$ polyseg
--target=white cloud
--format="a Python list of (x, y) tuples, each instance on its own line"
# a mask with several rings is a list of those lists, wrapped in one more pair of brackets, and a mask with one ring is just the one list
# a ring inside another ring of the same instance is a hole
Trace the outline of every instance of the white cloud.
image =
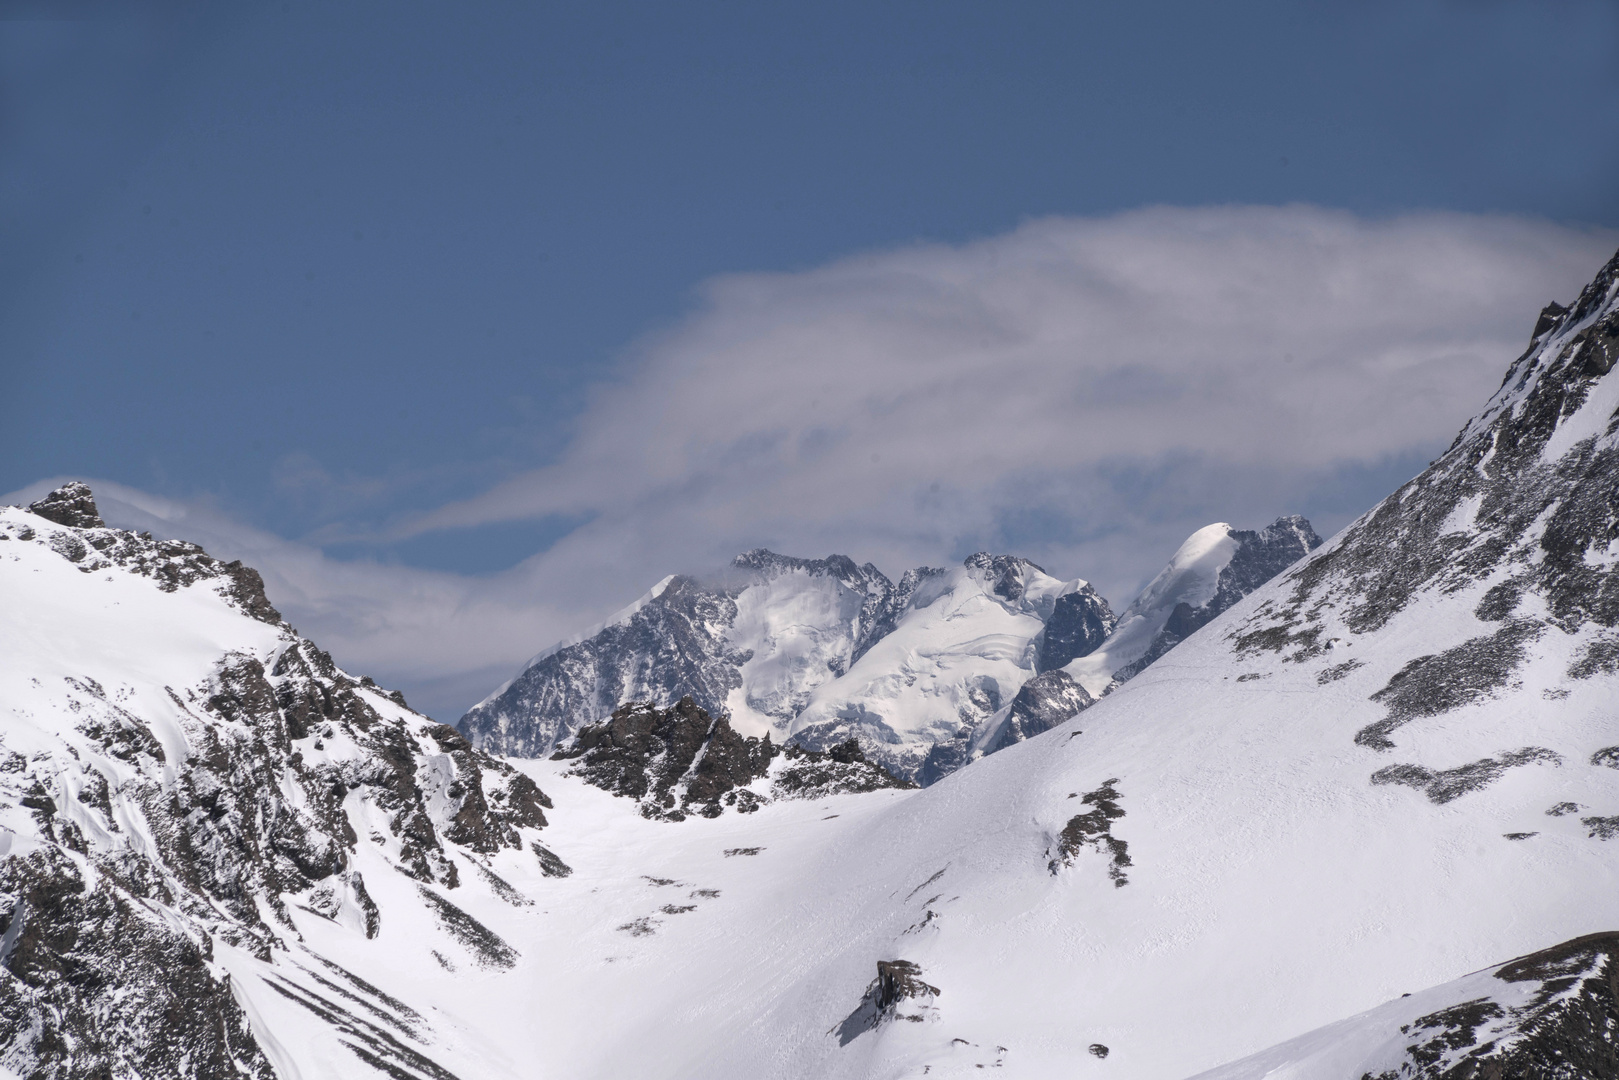
[(925, 245), (845, 259), (804, 273), (728, 275), (705, 284), (699, 309), (677, 327), (636, 344), (625, 376), (598, 390), (562, 460), (398, 526), (392, 538), (562, 513), (590, 522), (509, 573), (485, 579), (334, 559), (209, 513), (103, 483), (96, 489), (130, 525), (141, 515), (265, 571), (273, 601), (344, 663), (425, 694), (446, 719), (500, 681), (528, 654), (625, 603), (667, 572), (717, 564), (751, 545), (815, 556), (838, 550), (894, 573), (921, 562), (939, 563), (981, 547), (1027, 554), (1062, 576), (1089, 576), (1119, 606), (1191, 530), (1217, 519), (1256, 528), (1282, 512), (1310, 511), (1323, 531), (1340, 527), (1438, 451), (1490, 394), (1547, 300), (1569, 300), (1619, 244), (1619, 234), (1509, 217), (1421, 214), (1374, 221), (1312, 207), (1148, 209), (1101, 219), (1036, 220), (1009, 234), (959, 246)]
[(706, 284), (701, 309), (673, 330), (639, 344), (631, 376), (599, 391), (564, 459), (405, 524), (397, 535), (557, 512), (597, 515), (530, 568), (541, 576), (615, 578), (624, 566), (640, 567), (640, 578), (760, 543), (805, 553), (841, 550), (891, 568), (1019, 539), (1063, 573), (1088, 574), (1115, 592), (1151, 573), (1174, 543), (1213, 514), (1246, 526), (1313, 501), (1347, 474), (1418, 468), (1489, 395), (1546, 300), (1570, 297), (1612, 251), (1619, 235), (1515, 218), (1434, 213), (1368, 221), (1344, 212), (1297, 206), (1281, 208), (1148, 209), (1101, 219), (1036, 220), (1010, 234), (960, 246), (929, 245), (850, 258), (804, 273), (731, 275)]

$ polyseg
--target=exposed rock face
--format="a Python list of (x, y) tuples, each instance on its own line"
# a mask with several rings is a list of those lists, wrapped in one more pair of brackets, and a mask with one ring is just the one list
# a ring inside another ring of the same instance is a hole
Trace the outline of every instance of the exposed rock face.
[(921, 968), (915, 962), (904, 960), (877, 961), (877, 976), (868, 986), (855, 1010), (834, 1030), (842, 1045), (847, 1045), (861, 1034), (894, 1019), (921, 1022), (934, 1012), (933, 1003), (940, 995), (940, 989), (923, 981)]
[(1057, 838), (1057, 853), (1047, 866), (1055, 875), (1062, 867), (1073, 865), (1082, 851), (1089, 848), (1108, 857), (1108, 876), (1121, 888), (1129, 882), (1124, 870), (1133, 864), (1128, 852), (1128, 843), (1112, 834), (1113, 823), (1126, 815), (1119, 805), (1118, 778), (1106, 780), (1098, 789), (1081, 796), (1081, 804), (1093, 807), (1089, 811), (1076, 815), (1069, 820)]
[(1007, 718), (994, 740), (985, 749), (985, 753), (992, 753), (1051, 729), (1094, 703), (1090, 694), (1062, 669), (1046, 671), (1023, 685), (1013, 701)]
[(856, 742), (849, 742), (822, 753), (774, 745), (769, 738), (740, 737), (723, 716), (715, 720), (688, 696), (667, 710), (636, 702), (622, 707), (606, 722), (585, 727), (571, 746), (552, 755), (556, 760), (579, 760), (574, 772), (595, 786), (639, 802), (643, 816), (677, 822), (692, 814), (717, 818), (727, 806), (748, 814), (773, 798), (815, 798), (839, 792), (911, 787), (867, 760)]
[(1441, 714), (1481, 698), (1506, 685), (1527, 654), (1527, 646), (1543, 634), (1546, 625), (1530, 619), (1511, 619), (1495, 632), (1477, 637), (1438, 654), (1421, 655), (1406, 664), (1382, 689), (1372, 694), (1370, 699), (1384, 703), (1388, 711), (1385, 718), (1359, 730), (1355, 742), (1381, 751), (1394, 748), (1388, 735), (1414, 718)]
[(1520, 749), (1503, 753), (1498, 757), (1487, 758), (1450, 769), (1435, 771), (1419, 765), (1401, 764), (1388, 766), (1375, 772), (1370, 779), (1373, 784), (1399, 784), (1416, 788), (1424, 792), (1434, 804), (1444, 804), (1472, 791), (1479, 790), (1500, 778), (1508, 769), (1534, 764), (1560, 765), (1562, 757), (1549, 749), (1538, 747), (1525, 747)]
[[(294, 907), (373, 939), (389, 914), (374, 901), (354, 861), (361, 844), (429, 893), (442, 920), (455, 906), (428, 887), (453, 891), (460, 883), (458, 867), (522, 845), (543, 825), (550, 802), (527, 776), (473, 748), (457, 731), (407, 711), (396, 697), (337, 668), (330, 656), (280, 622), (253, 571), (213, 559), (194, 546), (91, 525), (65, 525), (30, 512), (3, 511), (0, 527), (42, 566), (57, 558), (100, 577), (64, 581), (97, 590), (116, 574), (151, 580), (152, 619), (167, 617), (162, 593), (211, 588), (221, 601), (210, 618), (251, 628), (241, 639), (262, 644), (220, 655), (198, 681), (147, 692), (69, 675), (52, 686), (37, 680), (26, 705), (13, 700), (6, 742), (27, 752), (0, 750), (0, 819), (12, 841), (0, 867), (6, 929), (0, 955), (0, 1062), (31, 1076), (271, 1076), (268, 1064), (226, 982), (211, 965), (213, 942), (224, 942), (268, 962), (298, 939)], [(72, 520), (91, 522), (89, 491), (64, 489), (40, 502)], [(381, 1043), (364, 1052), (387, 1061), (396, 1053)]]
[(107, 875), (86, 875), (61, 849), (47, 846), (0, 862), (0, 900), (6, 904), (0, 985), (0, 1045), (4, 1064), (26, 1075), (71, 1078), (154, 1076), (272, 1080), (275, 1074), (226, 984), (210, 971), (210, 939), (185, 933), (152, 911)]
[(27, 507), (29, 511), (54, 523), (79, 528), (104, 528), (105, 524), (100, 515), (89, 487), (81, 482), (74, 481), (60, 487)]
[(1058, 598), (1052, 615), (1046, 624), (1036, 667), (1037, 671), (1042, 673), (1061, 668), (1073, 660), (1090, 654), (1100, 647), (1117, 623), (1117, 619), (1105, 599), (1088, 585)]

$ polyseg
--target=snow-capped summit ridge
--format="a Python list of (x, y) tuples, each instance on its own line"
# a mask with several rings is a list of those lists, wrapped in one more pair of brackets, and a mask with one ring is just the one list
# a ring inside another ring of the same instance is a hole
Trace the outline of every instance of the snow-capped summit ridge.
[(474, 708), (481, 708), (507, 692), (523, 671), (534, 666), (556, 653), (599, 635), (608, 628), (627, 624), (635, 614), (660, 597), (676, 579), (677, 575), (668, 575), (634, 601), (596, 625), (565, 638), (534, 655), (524, 663), (517, 676), (498, 687)]

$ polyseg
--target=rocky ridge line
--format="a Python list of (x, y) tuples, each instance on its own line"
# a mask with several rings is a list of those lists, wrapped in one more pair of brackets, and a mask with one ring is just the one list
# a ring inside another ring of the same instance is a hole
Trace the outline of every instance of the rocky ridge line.
[[(152, 713), (87, 676), (40, 688), (47, 716), (67, 716), (50, 749), (0, 752), (0, 814), (14, 841), (0, 864), (0, 1064), (29, 1076), (147, 1075), (214, 1078), (273, 1075), (242, 1011), (211, 963), (216, 944), (225, 944), (274, 963), (300, 940), (290, 908), (323, 917), (369, 939), (388, 917), (353, 864), (359, 844), (378, 849), (392, 869), (426, 888), (453, 891), (461, 884), (457, 863), (475, 865), (544, 828), (549, 800), (526, 775), (472, 747), (458, 731), (409, 712), (401, 697), (348, 674), (278, 618), (253, 570), (213, 559), (196, 546), (104, 527), (86, 486), (75, 483), (0, 519), (5, 545), (37, 544), (86, 572), (115, 571), (149, 579), (162, 593), (208, 586), (244, 615), (279, 629), (272, 654), (226, 653), (200, 683), (168, 687), (164, 712), (178, 717), (185, 750), (177, 759), (154, 733)], [(431, 1061), (356, 1030), (355, 1053), (388, 1069)], [(332, 1023), (337, 1015), (308, 985), (284, 980), (271, 986)], [(439, 896), (440, 914), (460, 908)]]

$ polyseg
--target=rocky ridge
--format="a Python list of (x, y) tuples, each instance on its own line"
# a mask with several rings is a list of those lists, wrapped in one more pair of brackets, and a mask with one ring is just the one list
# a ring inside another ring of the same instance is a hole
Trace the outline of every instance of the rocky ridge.
[[(549, 800), (526, 775), (474, 748), (455, 730), (408, 711), (401, 697), (345, 672), (279, 618), (252, 569), (210, 558), (197, 546), (104, 527), (86, 486), (72, 483), (27, 508), (0, 510), (0, 557), (12, 571), (13, 595), (50, 575), (59, 619), (70, 627), (75, 596), (90, 597), (86, 613), (134, 607), (154, 635), (173, 619), (187, 638), (221, 627), (240, 646), (196, 657), (191, 680), (150, 686), (144, 665), (91, 652), (73, 658), (79, 673), (13, 672), (5, 685), (8, 716), (0, 749), (0, 822), (7, 838), (0, 861), (0, 1065), (28, 1076), (269, 1077), (275, 1073), (231, 987), (227, 953), (280, 970), (272, 988), (345, 1033), (346, 1046), (384, 1071), (408, 1068), (444, 1077), (420, 1049), (431, 1042), (422, 1029), (403, 1041), (350, 1022), (329, 997), (366, 995), (341, 973), (311, 978), (301, 962), (299, 916), (313, 916), (367, 939), (384, 931), (392, 909), (375, 898), (379, 871), (409, 879), (473, 963), (510, 964), (510, 948), (445, 896), (502, 851), (517, 851), (545, 825)], [(370, 994), (366, 1007), (399, 1012)]]
[(554, 753), (553, 760), (578, 762), (572, 772), (594, 786), (637, 801), (642, 817), (680, 822), (690, 815), (718, 818), (728, 807), (747, 814), (774, 800), (786, 798), (814, 799), (833, 794), (914, 787), (866, 759), (857, 741), (851, 739), (822, 753), (772, 743), (768, 733), (762, 738), (739, 736), (724, 717), (713, 718), (688, 696), (666, 710), (640, 702), (621, 706), (608, 721), (586, 726), (569, 746)]
[(1289, 574), (1285, 599), (1268, 601), (1227, 634), (1240, 656), (1271, 653), (1301, 664), (1383, 627), (1426, 595), (1479, 591), (1469, 638), (1447, 649), (1415, 656), (1371, 696), (1386, 709), (1384, 718), (1361, 729), (1355, 742), (1384, 752), (1395, 748), (1394, 733), (1415, 718), (1440, 715), (1497, 693), (1513, 681), (1537, 641), (1550, 633), (1579, 642), (1565, 676), (1572, 681), (1619, 672), (1619, 579), (1613, 572), (1619, 560), (1619, 487), (1619, 384), (1604, 379), (1619, 356), (1619, 261), (1616, 255), (1569, 309), (1553, 303), (1540, 314), (1528, 350), (1511, 365), (1498, 392), (1438, 460), (1342, 533), (1335, 542)]

